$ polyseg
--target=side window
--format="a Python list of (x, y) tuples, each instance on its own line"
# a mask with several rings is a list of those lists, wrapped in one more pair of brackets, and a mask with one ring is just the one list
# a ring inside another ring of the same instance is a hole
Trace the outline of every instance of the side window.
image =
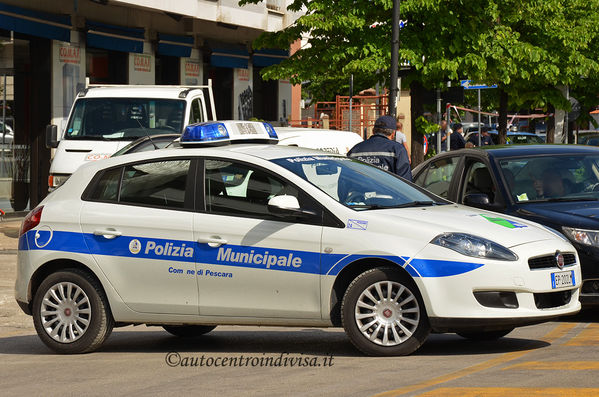
[(209, 212), (230, 215), (239, 215), (260, 218), (281, 220), (270, 213), (267, 202), (273, 197), (279, 195), (290, 195), (297, 198), (302, 209), (315, 211), (317, 215), (307, 223), (320, 223), (322, 212), (314, 202), (305, 194), (289, 183), (273, 175), (262, 170), (245, 164), (215, 160), (205, 160), (205, 192), (206, 210)]
[(486, 164), (479, 161), (475, 161), (470, 164), (467, 171), (462, 198), (470, 194), (487, 194), (490, 203), (494, 203), (498, 197), (496, 197), (497, 189), (494, 183), (489, 170)]
[(452, 177), (458, 162), (459, 157), (449, 157), (433, 162), (425, 173), (422, 183), (417, 183), (422, 187), (444, 198), (448, 198), (448, 194)]
[(197, 98), (192, 100), (191, 104), (190, 115), (189, 124), (199, 123), (205, 121), (203, 115), (204, 117), (203, 113), (202, 100), (199, 98)]
[(118, 202), (118, 189), (122, 171), (122, 166), (121, 168), (117, 168), (106, 171), (102, 174), (96, 185), (94, 189), (89, 196), (89, 199), (96, 201), (105, 201)]
[(167, 160), (128, 165), (107, 171), (101, 175), (88, 199), (96, 201), (104, 201), (127, 204), (136, 204), (178, 209), (184, 207), (187, 178), (191, 160)]
[(166, 161), (161, 161), (130, 165), (126, 166), (123, 172), (123, 176), (121, 185), (120, 202), (125, 203), (148, 205), (170, 208), (183, 208), (184, 206), (187, 177), (190, 165), (190, 160), (170, 160)]

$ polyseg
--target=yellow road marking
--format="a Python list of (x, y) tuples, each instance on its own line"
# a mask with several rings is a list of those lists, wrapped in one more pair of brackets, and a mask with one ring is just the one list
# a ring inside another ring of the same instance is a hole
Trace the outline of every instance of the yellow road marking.
[(506, 397), (504, 396), (521, 397), (539, 396), (546, 397), (596, 397), (599, 393), (599, 388), (532, 388), (528, 387), (524, 388), (471, 388), (460, 387), (456, 388), (441, 388), (418, 395), (420, 397), (436, 396), (451, 397)]
[(568, 341), (565, 345), (568, 346), (584, 346), (599, 345), (599, 324), (594, 323), (589, 325), (584, 329), (575, 337)]
[(546, 362), (534, 361), (530, 361), (512, 365), (504, 368), (502, 370), (516, 369), (539, 370), (599, 370), (599, 362), (591, 361), (552, 361)]
[[(412, 392), (464, 377), (505, 363), (519, 358), (535, 349), (530, 349), (521, 351), (502, 354), (501, 356), (489, 360), (457, 371), (449, 374), (444, 375), (415, 384), (377, 394), (373, 397), (382, 397), (397, 396), (403, 394)], [(560, 323), (542, 338), (542, 340), (549, 343), (564, 336), (578, 324), (575, 323)]]

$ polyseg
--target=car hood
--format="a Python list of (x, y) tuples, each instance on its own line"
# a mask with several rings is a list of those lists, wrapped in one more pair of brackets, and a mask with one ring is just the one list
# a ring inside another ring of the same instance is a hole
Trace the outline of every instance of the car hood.
[(358, 212), (355, 219), (348, 219), (348, 228), (357, 228), (365, 226), (371, 231), (387, 234), (396, 230), (404, 235), (408, 229), (414, 239), (430, 241), (439, 234), (450, 232), (466, 233), (485, 238), (509, 248), (522, 244), (556, 238), (554, 233), (535, 223), (523, 219), (455, 204), (447, 205), (407, 208), (371, 210)]
[(541, 223), (546, 224), (575, 227), (589, 229), (599, 229), (599, 201), (575, 201), (571, 202), (558, 202), (532, 203), (521, 205), (517, 212), (521, 215)]

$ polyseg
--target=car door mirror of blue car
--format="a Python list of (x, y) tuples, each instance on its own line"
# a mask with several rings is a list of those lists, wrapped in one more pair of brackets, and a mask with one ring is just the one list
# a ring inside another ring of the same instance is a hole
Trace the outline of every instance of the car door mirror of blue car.
[(474, 194), (469, 194), (465, 196), (463, 200), (463, 204), (474, 207), (481, 208), (487, 208), (492, 206), (492, 205), (487, 194), (481, 193), (472, 193)]

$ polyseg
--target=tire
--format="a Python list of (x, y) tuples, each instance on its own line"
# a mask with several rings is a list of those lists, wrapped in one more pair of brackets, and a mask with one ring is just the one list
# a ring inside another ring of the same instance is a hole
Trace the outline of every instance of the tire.
[(45, 278), (37, 290), (33, 302), (33, 315), (34, 325), (39, 337), (49, 348), (58, 353), (64, 354), (85, 353), (93, 351), (100, 347), (110, 334), (114, 325), (107, 299), (100, 284), (87, 272), (77, 269), (67, 269), (52, 274)]
[(390, 267), (383, 267), (369, 270), (359, 275), (351, 282), (344, 295), (341, 307), (342, 323), (346, 333), (355, 347), (366, 355), (377, 356), (396, 356), (409, 355), (418, 349), (424, 342), (429, 334), (431, 329), (422, 298), (416, 285), (410, 277), (404, 275), (397, 269)]
[(504, 330), (488, 331), (474, 331), (460, 332), (456, 332), (456, 334), (464, 338), (473, 340), (482, 341), (488, 341), (495, 340), (501, 338), (505, 336), (514, 330), (514, 328)]
[(187, 338), (200, 336), (210, 332), (216, 328), (216, 326), (200, 325), (192, 325), (172, 326), (166, 325), (162, 327), (168, 332), (173, 335), (180, 337), (185, 337)]

